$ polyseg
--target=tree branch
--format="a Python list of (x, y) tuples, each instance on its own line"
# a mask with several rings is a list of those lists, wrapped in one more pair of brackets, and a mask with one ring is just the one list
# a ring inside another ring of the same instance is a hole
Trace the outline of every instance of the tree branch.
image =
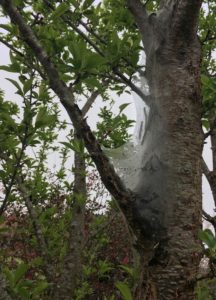
[[(26, 147), (26, 143), (28, 135), (28, 126), (26, 125), (24, 137), (22, 144), (22, 146), (19, 154), (17, 158), (16, 157), (16, 162), (11, 175), (10, 181), (7, 186), (6, 188), (5, 195), (4, 199), (0, 208), (0, 215), (2, 215), (6, 209), (8, 204), (9, 196), (10, 198), (11, 191), (15, 182), (16, 177), (18, 172), (21, 165), (21, 162), (25, 152)], [(0, 158), (2, 158), (2, 155), (0, 155)]]
[[(14, 171), (13, 176), (13, 185), (17, 184), (17, 187), (21, 194), (25, 202), (25, 204), (28, 210), (29, 215), (33, 223), (34, 232), (37, 239), (42, 258), (43, 258), (45, 264), (44, 273), (49, 281), (51, 282), (53, 277), (52, 276), (53, 272), (50, 267), (49, 260), (49, 255), (47, 250), (47, 246), (42, 232), (41, 227), (38, 221), (38, 217), (30, 199), (31, 194), (30, 192), (24, 184), (21, 178), (17, 172), (17, 170), (20, 168), (16, 166), (15, 167), (16, 174)], [(1, 153), (0, 155), (0, 159), (4, 159), (6, 161), (8, 160), (8, 156)], [(4, 206), (6, 209), (7, 203), (8, 195), (6, 192), (6, 196), (4, 202)], [(2, 204), (1, 210), (3, 209), (3, 205)], [(11, 188), (10, 191), (11, 193)]]
[(216, 172), (214, 171), (210, 171), (205, 161), (204, 160), (203, 158), (202, 160), (202, 169), (203, 173), (205, 176), (210, 186), (212, 193), (215, 205), (216, 207)]
[(24, 54), (16, 49), (15, 47), (3, 39), (2, 38), (1, 36), (0, 38), (0, 42), (4, 44), (4, 45), (15, 53), (22, 57), (24, 57)]
[[(84, 231), (85, 215), (87, 194), (86, 181), (86, 165), (84, 156), (80, 155), (80, 153), (75, 152), (74, 157), (74, 178), (73, 197), (73, 201), (70, 208), (71, 214), (71, 218), (69, 230), (68, 250), (65, 256), (62, 270), (59, 278), (57, 287), (55, 291), (55, 299), (60, 299), (69, 300), (74, 299), (75, 295), (74, 295), (82, 273), (82, 260), (84, 240)], [(75, 139), (81, 141), (80, 137), (76, 134), (75, 130)]]
[(211, 122), (209, 131), (204, 134), (204, 139), (208, 138), (209, 136), (214, 135), (214, 130), (216, 130), (216, 118)]
[[(101, 38), (99, 34), (98, 34), (84, 22), (83, 22), (82, 19), (78, 20), (78, 22), (84, 27), (86, 31), (96, 38), (100, 43), (105, 45), (108, 46), (107, 42), (102, 38)], [(129, 60), (124, 57), (122, 57), (120, 58), (128, 64), (126, 65), (133, 67), (133, 66)], [(135, 70), (142, 76), (144, 76), (144, 71), (137, 69), (139, 70)], [(71, 13), (72, 15), (72, 12)]]
[[(67, 25), (68, 25), (84, 39), (97, 53), (103, 57), (105, 57), (103, 52), (102, 51), (97, 45), (97, 44), (92, 41), (83, 31), (71, 22), (71, 20), (69, 20), (64, 16), (62, 16), (62, 18)], [(120, 78), (121, 82), (130, 87), (132, 91), (133, 91), (138, 94), (145, 103), (147, 99), (144, 93), (134, 84), (122, 73), (117, 69), (119, 68), (114, 68), (113, 71), (113, 73), (117, 75)], [(49, 0), (43, 0), (46, 5), (51, 9), (54, 10), (54, 6), (51, 4)], [(93, 32), (89, 29), (86, 31), (91, 32)], [(80, 23), (84, 26), (84, 22)]]
[(151, 36), (152, 32), (152, 28), (148, 20), (148, 14), (146, 10), (145, 5), (142, 4), (140, 0), (127, 0), (127, 5), (133, 16), (136, 23), (141, 34), (142, 39), (146, 54), (148, 55), (148, 47), (152, 38)]
[[(0, 37), (0, 42), (3, 44), (13, 52), (23, 58), (24, 58), (24, 54), (18, 50), (12, 45)], [(42, 73), (40, 69), (35, 66), (34, 67), (34, 68), (38, 73), (41, 77), (41, 78), (45, 80), (46, 78), (44, 74)], [(24, 60), (24, 64), (31, 69), (32, 69), (33, 66), (32, 65), (28, 63), (28, 60)]]
[(120, 178), (116, 173), (111, 163), (101, 149), (100, 145), (93, 134), (85, 119), (83, 119), (82, 114), (78, 106), (72, 102), (74, 97), (70, 90), (60, 78), (59, 74), (56, 68), (31, 29), (25, 22), (19, 12), (13, 4), (11, 0), (0, 0), (0, 4), (4, 8), (5, 12), (9, 15), (13, 23), (17, 24), (25, 42), (30, 46), (35, 55), (42, 65), (49, 79), (50, 86), (58, 96), (62, 104), (66, 110), (73, 123), (75, 129), (80, 136), (85, 141), (85, 145), (97, 168), (104, 184), (108, 190), (119, 203), (121, 208), (127, 216), (128, 219), (131, 224), (133, 223), (132, 211), (132, 203), (135, 199), (134, 193), (126, 189)]
[(207, 213), (203, 210), (202, 209), (202, 214), (204, 219), (210, 223), (214, 228), (215, 230), (216, 228), (216, 217), (213, 217)]
[(38, 220), (38, 217), (31, 200), (31, 193), (24, 184), (22, 179), (18, 176), (16, 176), (17, 187), (20, 192), (21, 195), (24, 200), (30, 217), (32, 221), (33, 226), (35, 235), (37, 240), (41, 255), (43, 259), (45, 267), (44, 269), (44, 273), (46, 276), (49, 282), (52, 282), (53, 276), (53, 272), (49, 259), (49, 255), (46, 242), (44, 238), (40, 224)]
[(131, 88), (131, 90), (135, 92), (147, 105), (150, 105), (151, 101), (150, 101), (151, 99), (152, 98), (147, 95), (146, 95), (129, 79), (116, 68), (115, 70), (114, 68), (114, 72), (121, 80), (121, 81)]
[(99, 95), (101, 93), (97, 90), (96, 92), (95, 90), (87, 100), (82, 109), (82, 113), (83, 117), (85, 116), (91, 107), (94, 102)]
[[(196, 34), (198, 26), (198, 22), (199, 14), (201, 6), (203, 0), (195, 0), (191, 1), (185, 0), (175, 0), (173, 1), (174, 7), (173, 5), (172, 25), (173, 33), (174, 35), (179, 34), (185, 38), (183, 39), (191, 39), (191, 37), (196, 37)], [(171, 1), (165, 1), (165, 3), (169, 2)]]
[(202, 209), (202, 214), (204, 219), (212, 224), (216, 225), (216, 221), (215, 218), (214, 218), (206, 212), (203, 210)]
[[(70, 208), (72, 216), (69, 231), (68, 250), (64, 258), (63, 268), (62, 269), (58, 280), (58, 284), (55, 290), (55, 295), (56, 299), (65, 298), (63, 299), (68, 300), (74, 297), (75, 290), (76, 288), (82, 272), (82, 255), (84, 240), (84, 230), (85, 214), (87, 194), (86, 183), (86, 169), (85, 158), (78, 153), (75, 152), (74, 161), (74, 180), (73, 197), (74, 201)], [(101, 93), (98, 91), (94, 91), (88, 99), (82, 109), (82, 114), (84, 118), (85, 116), (97, 97)], [(80, 137), (76, 134), (75, 130), (75, 138), (80, 141), (81, 141)], [(82, 197), (82, 201), (79, 200), (78, 197)]]
[(140, 0), (127, 0), (127, 5), (129, 9), (132, 13), (133, 14), (135, 19), (138, 22), (142, 22), (139, 24), (144, 25), (148, 17), (147, 10), (146, 12), (145, 5), (142, 4)]

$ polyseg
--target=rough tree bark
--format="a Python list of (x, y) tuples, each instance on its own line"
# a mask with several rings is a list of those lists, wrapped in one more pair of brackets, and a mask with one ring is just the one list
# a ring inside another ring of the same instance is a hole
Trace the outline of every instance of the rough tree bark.
[(143, 228), (144, 242), (140, 251), (148, 262), (144, 275), (145, 284), (143, 289), (138, 291), (137, 299), (194, 299), (194, 287), (192, 283), (196, 280), (201, 254), (201, 247), (198, 238), (198, 231), (201, 227), (201, 210), (202, 206), (201, 183), (201, 157), (203, 138), (201, 123), (200, 68), (201, 56), (200, 45), (196, 35), (199, 11), (202, 1), (163, 1), (159, 13), (148, 16), (139, 0), (128, 0), (128, 6), (134, 16), (141, 34), (146, 53), (146, 74), (150, 89), (151, 100), (149, 126), (149, 130), (146, 134), (144, 145), (146, 149), (144, 160), (143, 176), (136, 190), (138, 195), (136, 208), (138, 208), (137, 215), (141, 228), (143, 223), (149, 225)]
[(194, 288), (193, 284), (196, 279), (201, 253), (201, 246), (197, 236), (201, 225), (201, 158), (203, 134), (201, 128), (201, 104), (199, 74), (200, 68), (200, 47), (196, 34), (198, 18), (201, 0), (169, 0), (161, 1), (161, 9), (155, 14), (148, 15), (144, 7), (139, 0), (127, 0), (128, 6), (134, 16), (141, 34), (146, 53), (146, 76), (149, 84), (151, 101), (148, 131), (145, 137), (144, 145), (146, 149), (146, 154), (143, 159), (143, 168), (142, 177), (135, 190), (135, 194), (127, 190), (124, 186), (98, 144), (81, 113), (79, 109), (73, 102), (73, 95), (60, 79), (57, 71), (32, 31), (26, 24), (10, 0), (0, 0), (0, 3), (13, 21), (17, 24), (24, 39), (33, 51), (44, 68), (50, 81), (50, 86), (59, 97), (70, 117), (78, 134), (82, 137), (89, 152), (98, 169), (105, 186), (118, 201), (123, 212), (137, 237), (137, 247), (143, 262), (143, 266), (141, 282), (135, 300), (155, 300), (194, 299)]

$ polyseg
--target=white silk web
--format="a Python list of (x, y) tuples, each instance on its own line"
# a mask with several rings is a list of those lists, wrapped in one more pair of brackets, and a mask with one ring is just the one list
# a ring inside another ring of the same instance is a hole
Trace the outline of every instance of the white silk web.
[[(141, 171), (143, 166), (142, 164), (143, 158), (145, 154), (145, 135), (149, 112), (149, 108), (144, 102), (137, 94), (133, 93), (133, 98), (136, 110), (136, 123), (133, 136), (130, 140), (122, 146), (116, 149), (105, 149), (106, 154), (107, 154), (114, 166), (117, 172), (122, 179), (127, 188), (131, 189), (132, 191), (136, 188), (137, 184), (140, 180)], [(138, 81), (137, 79), (136, 84), (142, 91), (146, 96), (149, 95), (149, 90), (147, 82), (145, 78), (139, 76)]]

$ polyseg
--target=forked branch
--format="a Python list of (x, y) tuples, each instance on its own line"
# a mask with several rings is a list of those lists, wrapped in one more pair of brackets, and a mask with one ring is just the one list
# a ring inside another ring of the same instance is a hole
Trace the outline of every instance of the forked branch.
[[(68, 13), (70, 17), (68, 19), (68, 17), (64, 15), (61, 17), (64, 22), (82, 37), (85, 42), (91, 46), (95, 51), (97, 53), (102, 57), (106, 57), (105, 56), (103, 52), (97, 44), (83, 31), (77, 25), (73, 23), (70, 19), (73, 15), (73, 14), (69, 9)], [(118, 69), (120, 68), (113, 68), (113, 73), (119, 77), (120, 81), (121, 82), (127, 86), (131, 88), (131, 90), (141, 97), (141, 98), (147, 105), (147, 98), (140, 88), (137, 86)], [(102, 40), (98, 34), (97, 34), (91, 29), (81, 20), (79, 20), (79, 22), (86, 30), (86, 31), (90, 33), (97, 38), (98, 41), (103, 44), (107, 44)], [(44, 2), (47, 6), (48, 7), (54, 11), (55, 7), (49, 0), (43, 0)], [(126, 61), (129, 66), (131, 64), (126, 60), (128, 59), (121, 58)], [(140, 73), (139, 69), (138, 72)]]
[(142, 39), (144, 47), (146, 52), (148, 52), (148, 45), (150, 44), (151, 36), (152, 33), (151, 26), (148, 20), (148, 14), (144, 4), (142, 4), (140, 0), (127, 0), (127, 5), (132, 14), (133, 15), (138, 28), (141, 34)]
[(11, 0), (0, 0), (0, 4), (11, 19), (11, 21), (17, 25), (24, 40), (32, 50), (42, 65), (49, 79), (50, 86), (59, 98), (66, 110), (73, 123), (75, 129), (80, 136), (85, 141), (85, 145), (97, 168), (104, 184), (108, 190), (116, 200), (118, 200), (120, 206), (127, 216), (128, 220), (132, 222), (132, 216), (129, 210), (131, 206), (131, 202), (134, 198), (133, 193), (127, 190), (106, 156), (101, 149), (100, 145), (82, 115), (82, 113), (78, 106), (73, 102), (73, 95), (70, 90), (60, 78), (58, 71), (54, 65), (32, 30), (25, 22), (22, 16), (13, 4)]

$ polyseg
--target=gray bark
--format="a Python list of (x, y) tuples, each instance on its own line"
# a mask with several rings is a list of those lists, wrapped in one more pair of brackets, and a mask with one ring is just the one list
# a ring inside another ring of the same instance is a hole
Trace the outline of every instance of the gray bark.
[[(151, 117), (148, 131), (145, 138), (144, 145), (146, 153), (143, 159), (143, 168), (142, 177), (136, 189), (137, 197), (134, 210), (143, 235), (143, 240), (139, 242), (140, 255), (144, 256), (143, 289), (137, 290), (136, 299), (194, 299), (194, 287), (191, 283), (196, 281), (201, 254), (201, 246), (198, 236), (198, 231), (201, 227), (201, 211), (202, 205), (201, 182), (201, 159), (203, 136), (201, 128), (201, 106), (200, 83), (199, 77), (201, 56), (200, 46), (196, 36), (197, 22), (201, 1), (164, 1), (162, 8), (151, 21), (153, 28), (151, 47), (147, 54), (146, 70), (152, 101), (150, 108)], [(143, 36), (144, 43), (150, 42)], [(186, 27), (190, 29), (186, 33)], [(136, 15), (135, 19), (140, 16)]]

